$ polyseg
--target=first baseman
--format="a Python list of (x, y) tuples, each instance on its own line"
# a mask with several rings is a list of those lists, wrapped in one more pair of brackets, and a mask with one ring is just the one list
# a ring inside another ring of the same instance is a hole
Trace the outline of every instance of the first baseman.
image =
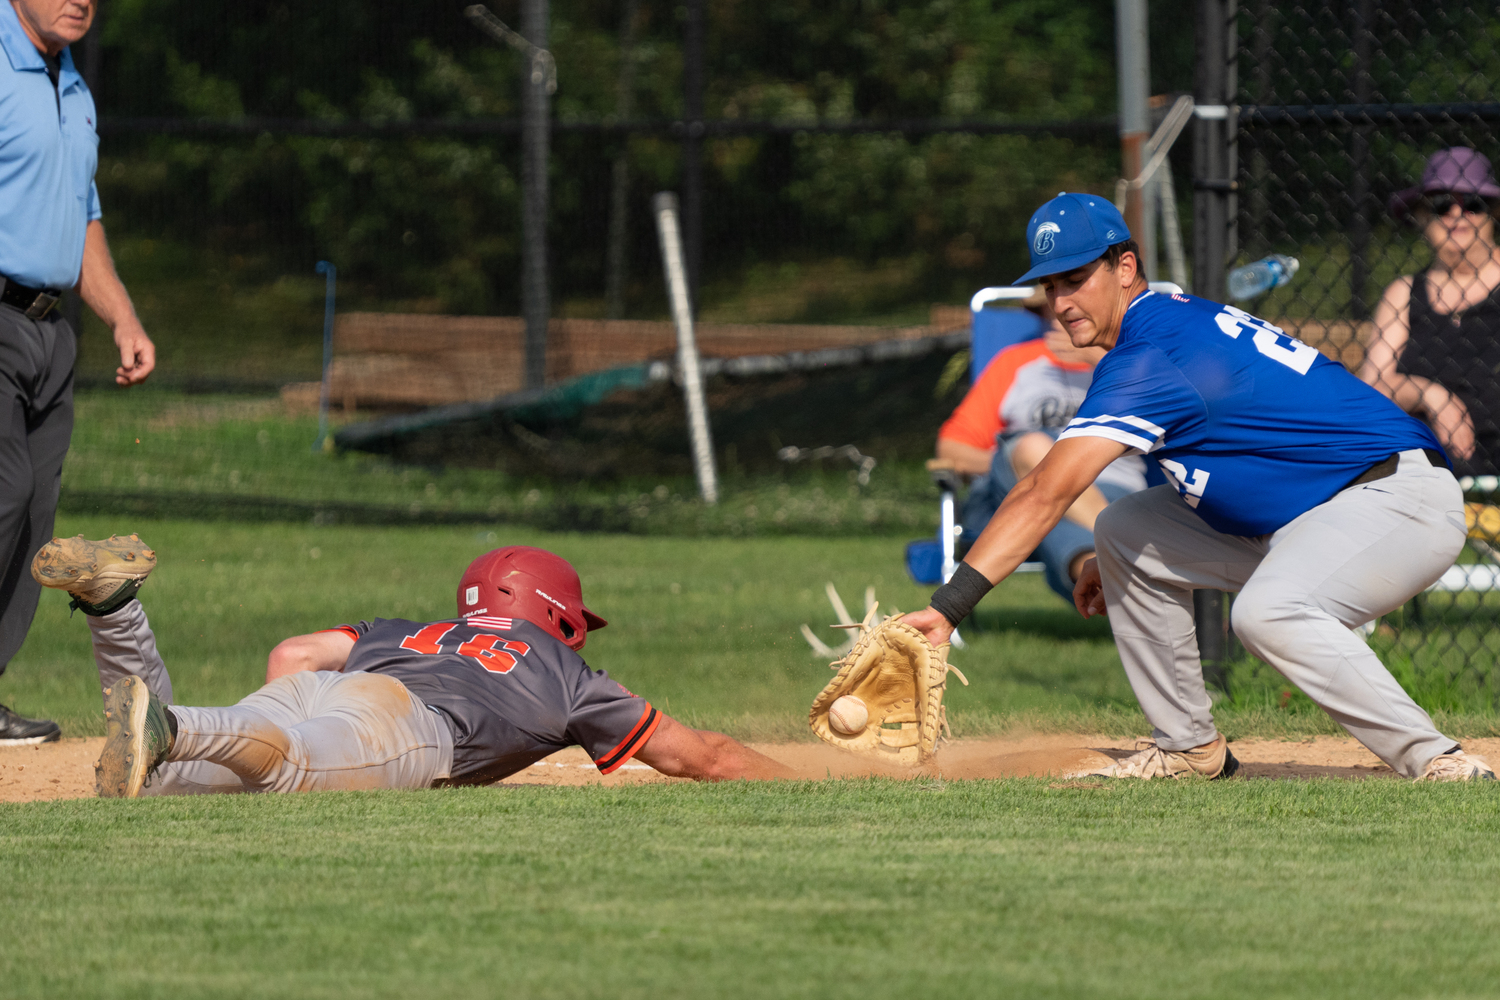
[(102, 797), (172, 794), (429, 787), (436, 783), (464, 785), (495, 782), (570, 744), (581, 744), (604, 775), (635, 757), (666, 775), (707, 780), (791, 777), (789, 769), (721, 734), (683, 726), (579, 657), (588, 633), (607, 624), (584, 606), (577, 574), (567, 561), (542, 549), (514, 545), (488, 553), (471, 563), (459, 583), (457, 616), (436, 622), (377, 619), (286, 639), (269, 656), (266, 685), (231, 707), (173, 706), (171, 683), (136, 591), (155, 565), (155, 556), (135, 535), (98, 541), (55, 539), (40, 551), (32, 571), (44, 585), (68, 590), (88, 619), (105, 699), (107, 738), (96, 772)]
[(908, 617), (934, 641), (943, 641), (989, 589), (1010, 574), (1105, 467), (1125, 454), (1149, 454), (1157, 460), (1170, 483), (1120, 498), (1096, 519), (1096, 559), (1084, 566), (1073, 595), (1084, 616), (1108, 611), (1121, 659), (1154, 736), (1107, 773), (1133, 777), (1232, 774), (1238, 766), (1213, 721), (1193, 627), (1192, 590), (1204, 587), (1238, 592), (1231, 618), (1246, 649), (1275, 667), (1398, 774), (1433, 780), (1494, 779), (1490, 765), (1441, 733), (1352, 629), (1399, 607), (1440, 577), (1465, 544), (1462, 493), (1431, 430), (1318, 351), (1240, 309), (1187, 295), (1151, 293), (1123, 218), (1105, 198), (1064, 192), (1038, 209), (1027, 226), (1032, 268), (1017, 283), (1039, 280), (1074, 345), (1106, 348), (1084, 402), (1051, 451), (1008, 495), (951, 580), (934, 594), (930, 608)]

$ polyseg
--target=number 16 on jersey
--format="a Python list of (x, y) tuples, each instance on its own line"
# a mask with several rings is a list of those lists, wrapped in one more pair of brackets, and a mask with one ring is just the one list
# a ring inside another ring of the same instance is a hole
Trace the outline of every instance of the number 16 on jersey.
[[(473, 659), (486, 670), (495, 673), (506, 674), (517, 665), (516, 655), (525, 656), (530, 650), (530, 646), (523, 641), (506, 639), (492, 634), (477, 634), (457, 646), (456, 653)], [(427, 655), (441, 655), (443, 638), (457, 626), (453, 623), (437, 623), (426, 626), (417, 632), (402, 639), (401, 648)]]

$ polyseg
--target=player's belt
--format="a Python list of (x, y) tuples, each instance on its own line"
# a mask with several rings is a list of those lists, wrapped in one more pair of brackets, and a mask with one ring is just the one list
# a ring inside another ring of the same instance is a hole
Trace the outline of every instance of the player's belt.
[(0, 276), (0, 284), (4, 284), (0, 291), (0, 304), (8, 305), (23, 312), (28, 317), (34, 319), (42, 319), (56, 306), (62, 294), (60, 290), (50, 289), (34, 289)]
[[(1400, 453), (1396, 453), (1370, 467), (1342, 488), (1346, 489), (1385, 478), (1395, 473), (1399, 464)], [(1446, 468), (1447, 464), (1442, 452), (1431, 449), (1421, 449), (1433, 467)]]

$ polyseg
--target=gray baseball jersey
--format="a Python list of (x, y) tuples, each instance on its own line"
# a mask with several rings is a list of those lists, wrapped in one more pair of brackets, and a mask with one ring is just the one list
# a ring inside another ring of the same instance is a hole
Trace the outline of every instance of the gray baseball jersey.
[(415, 697), (448, 718), (455, 736), (451, 781), (460, 784), (489, 783), (516, 772), (563, 747), (581, 744), (604, 775), (612, 772), (645, 746), (661, 721), (660, 712), (601, 671), (592, 670), (577, 653), (529, 621), (492, 616), (475, 616), (432, 623), (378, 619), (338, 628), (356, 640), (343, 671), (383, 673), (399, 680)]

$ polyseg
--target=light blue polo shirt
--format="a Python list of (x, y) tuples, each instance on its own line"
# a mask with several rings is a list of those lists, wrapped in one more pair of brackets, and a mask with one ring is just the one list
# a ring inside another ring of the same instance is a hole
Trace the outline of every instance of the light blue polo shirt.
[(79, 278), (87, 223), (101, 215), (94, 179), (97, 162), (96, 112), (91, 93), (74, 67), (69, 50), (63, 50), (56, 97), (41, 54), (27, 37), (9, 0), (0, 0), (0, 45), (6, 58), (0, 60), (0, 275), (34, 288), (70, 288)]

